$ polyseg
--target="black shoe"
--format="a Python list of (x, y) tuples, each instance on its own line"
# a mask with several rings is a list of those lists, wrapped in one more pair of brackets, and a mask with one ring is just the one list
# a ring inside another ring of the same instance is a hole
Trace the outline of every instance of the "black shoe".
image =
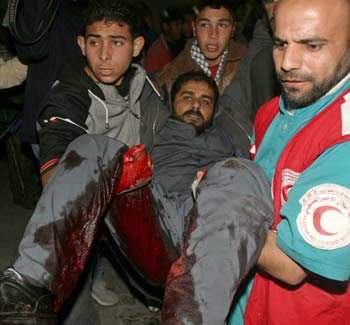
[(9, 268), (4, 271), (0, 271), (0, 324), (16, 324), (27, 325), (32, 324), (39, 325), (57, 325), (57, 316), (54, 310), (54, 297), (52, 293), (46, 289), (33, 285), (12, 268)]

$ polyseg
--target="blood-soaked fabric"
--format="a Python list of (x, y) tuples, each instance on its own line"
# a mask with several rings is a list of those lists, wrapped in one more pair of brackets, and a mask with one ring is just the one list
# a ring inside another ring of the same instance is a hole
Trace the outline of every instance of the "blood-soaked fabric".
[(119, 165), (122, 155), (126, 150), (126, 146), (116, 140), (100, 135), (85, 135), (76, 139), (70, 144), (46, 187), (28, 224), (19, 247), (19, 256), (14, 265), (15, 269), (20, 273), (40, 283), (55, 294), (59, 303), (63, 302), (70, 293), (83, 269), (89, 256), (98, 228), (99, 223), (114, 193), (121, 169)]
[(122, 173), (120, 177), (116, 191), (117, 194), (121, 194), (128, 191), (136, 189), (148, 183), (152, 176), (153, 162), (151, 157), (145, 150), (145, 144), (140, 144), (132, 147), (123, 155), (122, 160)]
[(190, 217), (190, 222), (181, 257), (173, 264), (168, 277), (162, 311), (162, 324), (200, 324), (217, 325), (224, 324), (229, 311), (232, 300), (239, 284), (252, 267), (256, 263), (266, 239), (267, 232), (273, 221), (273, 209), (269, 183), (261, 169), (249, 160), (230, 158), (211, 167), (197, 189), (195, 204)]
[(138, 269), (144, 275), (153, 282), (163, 286), (165, 285), (167, 275), (173, 262), (179, 257), (179, 251), (174, 247), (170, 237), (161, 225), (160, 221), (158, 207), (152, 196), (149, 186), (146, 186), (136, 191), (133, 191), (117, 197), (112, 202), (111, 208), (109, 212), (113, 218), (115, 225), (115, 230), (119, 238), (123, 250)]
[(122, 248), (139, 271), (150, 280), (163, 286), (165, 285), (167, 275), (173, 262), (180, 256), (183, 245), (184, 234), (189, 214), (193, 206), (193, 198), (190, 192), (185, 194), (168, 191), (153, 178), (152, 182), (139, 190), (126, 193), (115, 198), (112, 202), (109, 213), (114, 222), (116, 232), (121, 243)]

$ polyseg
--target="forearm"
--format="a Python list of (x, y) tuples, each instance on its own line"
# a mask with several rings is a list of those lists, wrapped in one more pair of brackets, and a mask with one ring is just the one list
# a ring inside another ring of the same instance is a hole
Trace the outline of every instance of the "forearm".
[(305, 279), (307, 275), (306, 271), (297, 263), (288, 256), (281, 250), (277, 247), (276, 243), (277, 233), (270, 230), (268, 234), (267, 240), (258, 261), (258, 267), (265, 272), (275, 278), (290, 285), (297, 285)]

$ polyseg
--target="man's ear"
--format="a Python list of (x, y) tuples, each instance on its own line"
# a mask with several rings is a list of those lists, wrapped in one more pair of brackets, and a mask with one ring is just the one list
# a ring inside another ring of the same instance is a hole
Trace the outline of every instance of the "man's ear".
[(78, 36), (77, 38), (77, 42), (80, 48), (83, 55), (86, 56), (85, 49), (85, 37), (81, 36)]
[(193, 36), (196, 37), (196, 29), (195, 25), (196, 27), (196, 23), (195, 19), (193, 20), (192, 21), (192, 28)]
[(236, 31), (237, 23), (235, 20), (232, 25), (233, 27), (232, 28), (231, 37), (234, 37), (235, 31)]
[(141, 51), (144, 45), (145, 41), (144, 37), (142, 36), (138, 36), (140, 37), (135, 38), (133, 42), (133, 57), (137, 57)]

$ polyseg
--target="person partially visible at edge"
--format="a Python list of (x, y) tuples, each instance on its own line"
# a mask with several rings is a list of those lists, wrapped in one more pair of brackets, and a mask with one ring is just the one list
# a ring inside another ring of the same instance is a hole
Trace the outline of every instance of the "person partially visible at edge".
[(273, 56), (278, 78), (282, 88), (282, 95), (262, 106), (255, 119), (255, 138), (251, 151), (257, 163), (264, 169), (272, 185), (276, 220), (257, 264), (258, 269), (253, 282), (249, 283), (245, 292), (235, 303), (229, 324), (304, 324), (345, 325), (349, 323), (350, 311), (349, 279), (350, 273), (350, 175), (349, 171), (350, 155), (350, 5), (348, 0), (280, 0), (276, 6)]
[(183, 32), (183, 17), (181, 12), (171, 8), (161, 8), (161, 35), (150, 45), (144, 58), (144, 65), (146, 72), (150, 74), (159, 72), (164, 66), (170, 62), (183, 50), (185, 43)]
[(257, 21), (255, 26), (252, 40), (248, 43), (248, 49), (240, 61), (238, 69), (230, 83), (224, 90), (219, 99), (220, 113), (216, 120), (219, 125), (223, 128), (230, 129), (238, 129), (242, 130), (242, 134), (238, 143), (246, 145), (242, 150), (243, 156), (249, 157), (248, 150), (251, 141), (244, 140), (251, 135), (252, 129), (251, 125), (257, 108), (263, 103), (280, 93), (280, 89), (276, 80), (274, 67), (272, 57), (272, 35), (271, 22), (276, 1), (264, 0), (262, 4), (265, 9), (265, 13), (263, 17)]
[[(38, 146), (39, 141), (36, 127), (36, 122), (39, 110), (54, 81), (57, 79), (63, 64), (68, 58), (80, 55), (80, 50), (76, 42), (76, 38), (81, 30), (82, 18), (82, 13), (87, 5), (88, 0), (61, 0), (56, 14), (49, 29), (42, 38), (35, 43), (30, 45), (24, 44), (18, 41), (14, 41), (18, 57), (24, 64), (28, 65), (28, 69), (25, 87), (25, 93), (23, 111), (20, 133), (22, 141), (31, 144), (34, 153), (37, 159), (39, 155)], [(21, 1), (17, 11), (16, 20), (16, 29), (23, 35), (31, 35), (35, 34), (40, 24), (40, 19), (43, 19), (48, 5), (47, 0), (28, 0)], [(3, 21), (7, 27), (8, 22)]]
[(193, 6), (188, 6), (184, 8), (182, 12), (183, 14), (183, 34), (186, 39), (189, 39), (193, 37), (193, 30), (192, 26), (194, 21), (195, 21), (196, 16), (194, 10), (197, 7)]
[[(92, 1), (86, 14), (84, 35), (78, 36), (77, 41), (85, 60), (85, 65), (68, 64), (50, 91), (41, 109), (39, 118), (40, 158), (42, 182), (45, 188), (31, 217), (19, 246), (18, 255), (13, 267), (0, 272), (0, 323), (14, 324), (33, 323), (56, 324), (57, 310), (70, 294), (86, 264), (97, 233), (97, 226), (104, 215), (107, 205), (116, 192), (117, 183), (123, 184), (123, 190), (140, 186), (147, 182), (151, 168), (150, 158), (145, 151), (151, 148), (155, 138), (168, 119), (171, 110), (149, 81), (143, 68), (131, 62), (142, 50), (144, 39), (137, 31), (135, 11), (132, 6), (122, 1), (110, 0)], [(129, 183), (120, 181), (121, 166), (125, 160), (136, 161), (140, 164), (128, 174)], [(136, 169), (143, 176), (139, 177), (132, 172)], [(131, 180), (130, 175), (136, 176)]]
[(244, 45), (236, 43), (232, 40), (236, 25), (234, 17), (234, 10), (233, 3), (229, 0), (204, 0), (197, 6), (198, 10), (198, 14), (192, 25), (194, 38), (188, 40), (183, 51), (170, 63), (159, 72), (156, 77), (156, 81), (159, 87), (166, 85), (169, 90), (174, 81), (179, 75), (192, 70), (201, 70), (214, 79), (218, 85), (220, 95), (231, 81), (236, 72), (241, 59), (246, 49)]
[(272, 21), (273, 23), (274, 8), (279, 0), (262, 0), (265, 10), (265, 14), (255, 24), (252, 36), (248, 44), (248, 49), (241, 62), (237, 73), (230, 84), (225, 90), (223, 94), (220, 98), (220, 105), (224, 107), (229, 112), (239, 111), (253, 121), (259, 107), (267, 101), (280, 94), (280, 88), (277, 79), (272, 54), (273, 40)]
[(0, 89), (5, 89), (13, 87), (22, 84), (26, 78), (27, 74), (27, 66), (20, 61), (17, 56), (5, 61), (0, 58)]

